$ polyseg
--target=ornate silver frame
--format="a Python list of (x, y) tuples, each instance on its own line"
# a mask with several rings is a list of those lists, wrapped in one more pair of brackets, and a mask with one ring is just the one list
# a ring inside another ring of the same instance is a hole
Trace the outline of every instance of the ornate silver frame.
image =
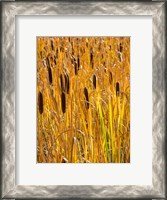
[[(1, 164), (2, 180), (1, 188), (2, 198), (6, 199), (25, 198), (58, 198), (129, 198), (148, 198), (161, 199), (166, 197), (165, 184), (165, 149), (166, 145), (165, 138), (165, 95), (165, 74), (166, 70), (165, 53), (165, 31), (166, 23), (165, 19), (166, 9), (166, 1), (142, 2), (114, 2), (110, 1), (102, 2), (89, 1), (71, 2), (70, 1), (64, 2), (56, 1), (58, 2), (8, 2), (4, 0), (0, 3), (1, 7), (1, 13), (2, 19), (1, 24), (2, 28), (1, 37), (2, 48), (1, 57), (2, 55), (1, 69), (3, 73), (1, 85), (2, 97), (2, 113), (2, 127), (1, 144), (2, 160)], [(153, 120), (152, 155), (152, 167), (153, 171), (152, 184), (151, 186), (99, 186), (47, 186), (24, 186), (15, 184), (15, 161), (16, 159), (15, 150), (15, 71), (15, 17), (18, 15), (132, 15), (151, 15), (153, 22), (153, 75), (153, 99), (152, 103), (153, 109)]]

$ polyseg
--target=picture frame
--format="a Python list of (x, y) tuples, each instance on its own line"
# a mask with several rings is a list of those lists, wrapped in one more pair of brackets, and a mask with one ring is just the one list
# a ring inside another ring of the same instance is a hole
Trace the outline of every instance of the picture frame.
[[(130, 2), (123, 1), (123, 2), (108, 1), (104, 2), (85, 1), (73, 2), (69, 1), (63, 2), (58, 1), (52, 2), (19, 2), (3, 1), (0, 3), (1, 7), (1, 47), (2, 45), (1, 60), (1, 104), (2, 102), (1, 111), (2, 117), (1, 124), (2, 129), (1, 142), (1, 155), (2, 159), (1, 166), (2, 170), (1, 187), (2, 199), (33, 198), (50, 198), (54, 199), (65, 198), (111, 198), (125, 198), (129, 199), (133, 198), (162, 199), (166, 199), (166, 173), (165, 175), (166, 168), (165, 164), (166, 160), (165, 156), (166, 142), (166, 127), (165, 123), (166, 115), (166, 109), (165, 105), (166, 93), (165, 89), (166, 87), (166, 59), (165, 55), (166, 49), (165, 45), (166, 41), (165, 35), (166, 29), (166, 1), (142, 2), (138, 1)], [(50, 186), (46, 185), (42, 186), (24, 185), (16, 185), (16, 165), (17, 155), (15, 143), (15, 136), (17, 111), (15, 108), (17, 98), (15, 94), (15, 54), (15, 19), (17, 15), (127, 15), (132, 17), (135, 15), (148, 15), (152, 16), (152, 34), (153, 38), (152, 61), (152, 75), (153, 79), (152, 86), (152, 133), (152, 185), (143, 186), (141, 185), (87, 185), (55, 185)]]

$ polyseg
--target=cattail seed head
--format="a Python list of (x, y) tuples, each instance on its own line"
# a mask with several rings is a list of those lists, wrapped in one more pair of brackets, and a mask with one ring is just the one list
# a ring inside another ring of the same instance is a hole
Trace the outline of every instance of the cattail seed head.
[(54, 44), (52, 40), (51, 41), (51, 49), (54, 50)]
[(120, 52), (123, 52), (123, 47), (121, 42), (120, 45)]
[(94, 66), (94, 64), (93, 51), (93, 50), (91, 47), (90, 54), (90, 63), (92, 66), (92, 70)]
[(86, 99), (85, 103), (86, 109), (89, 109), (89, 100), (88, 91), (86, 87), (84, 89), (84, 94)]
[(64, 92), (62, 92), (61, 97), (61, 98), (62, 112), (65, 113), (66, 111), (66, 96)]
[(46, 68), (48, 69), (48, 75), (50, 84), (52, 84), (52, 71), (50, 67)]
[(116, 85), (116, 96), (119, 96), (120, 90), (119, 82), (117, 82)]
[(75, 75), (78, 75), (78, 67), (76, 61), (74, 64)]
[(93, 85), (96, 90), (96, 75), (93, 75)]
[(43, 112), (43, 96), (41, 92), (39, 92), (38, 95), (38, 105), (39, 113), (42, 114)]
[(56, 52), (56, 56), (58, 59), (58, 53), (59, 55), (58, 49), (57, 47)]
[(78, 71), (80, 68), (80, 59), (78, 55)]
[(112, 72), (110, 72), (109, 75), (109, 83), (112, 84), (113, 79)]

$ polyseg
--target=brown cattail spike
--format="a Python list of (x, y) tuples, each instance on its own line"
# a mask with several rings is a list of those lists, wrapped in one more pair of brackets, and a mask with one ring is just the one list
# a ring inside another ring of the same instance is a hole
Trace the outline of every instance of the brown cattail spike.
[(40, 51), (40, 52), (41, 60), (43, 56), (42, 55), (42, 51)]
[(54, 44), (52, 40), (51, 41), (51, 49), (54, 50)]
[(96, 75), (93, 75), (93, 85), (96, 90)]
[(123, 52), (123, 47), (121, 42), (120, 45), (120, 52)]
[(78, 75), (78, 67), (76, 62), (74, 63), (75, 75)]
[(116, 85), (116, 96), (119, 96), (120, 90), (119, 82), (117, 82)]
[(89, 109), (89, 100), (88, 91), (86, 87), (84, 89), (84, 94), (86, 99), (85, 103), (86, 109)]
[(58, 49), (57, 47), (56, 52), (56, 56), (58, 59), (58, 53), (59, 55)]
[(62, 112), (65, 113), (66, 111), (66, 97), (64, 92), (62, 92), (61, 97), (61, 98)]
[(109, 74), (109, 83), (112, 84), (113, 77), (111, 71)]
[(94, 67), (93, 56), (93, 49), (91, 47), (90, 54), (90, 64), (92, 65), (92, 69)]
[(50, 67), (48, 67), (48, 75), (50, 84), (52, 84), (52, 71)]
[(39, 113), (42, 114), (43, 112), (43, 96), (41, 92), (39, 92), (38, 95), (38, 103)]
[(80, 59), (78, 55), (78, 71), (80, 68)]

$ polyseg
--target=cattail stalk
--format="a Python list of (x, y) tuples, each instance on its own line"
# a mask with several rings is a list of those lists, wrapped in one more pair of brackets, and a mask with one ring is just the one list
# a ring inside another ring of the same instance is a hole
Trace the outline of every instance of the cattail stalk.
[(48, 74), (50, 85), (52, 84), (52, 71), (50, 67), (48, 67)]
[(112, 72), (110, 72), (109, 75), (109, 83), (112, 84), (113, 79)]
[(80, 59), (78, 55), (78, 71), (80, 68)]
[(93, 75), (93, 85), (96, 90), (96, 75)]
[(123, 50), (123, 47), (121, 43), (120, 44), (120, 52), (124, 51)]
[(78, 75), (78, 67), (76, 61), (74, 64), (75, 75)]
[(88, 91), (86, 87), (84, 89), (84, 94), (86, 99), (85, 103), (86, 109), (89, 109), (89, 100)]
[(94, 67), (93, 56), (93, 49), (91, 47), (90, 56), (90, 62), (92, 66), (92, 69)]
[(56, 56), (58, 59), (59, 52), (58, 51), (58, 47), (56, 50)]
[(117, 82), (116, 85), (116, 96), (119, 96), (120, 90), (119, 82)]
[(61, 98), (62, 112), (65, 113), (66, 111), (66, 97), (64, 92), (62, 92), (61, 97)]
[(52, 40), (51, 41), (51, 49), (54, 50), (54, 44)]
[(42, 114), (43, 112), (43, 96), (41, 92), (39, 92), (38, 95), (38, 103), (39, 113)]

